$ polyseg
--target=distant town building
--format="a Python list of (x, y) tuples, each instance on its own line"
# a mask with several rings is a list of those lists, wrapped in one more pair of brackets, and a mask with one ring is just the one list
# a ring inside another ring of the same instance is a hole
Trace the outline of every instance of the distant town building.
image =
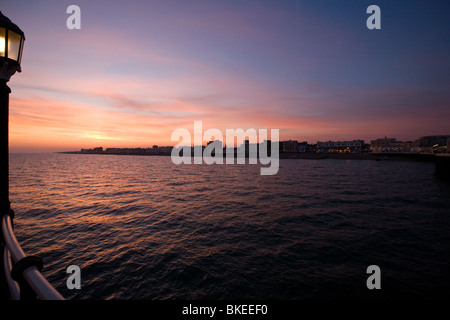
[(265, 155), (267, 156), (271, 156), (271, 150), (272, 144), (271, 140), (265, 140), (259, 144), (258, 147), (258, 154), (260, 149), (261, 150), (264, 152), (266, 152)]
[(213, 141), (208, 141), (207, 144), (207, 146), (211, 144), (212, 143), (214, 143), (217, 149), (218, 148), (223, 148), (223, 142), (220, 140), (211, 140)]
[(87, 149), (81, 149), (81, 153), (93, 153), (98, 154), (103, 153), (103, 147), (95, 147), (97, 148)]
[(298, 142), (298, 152), (302, 152), (300, 153), (307, 152), (313, 152), (315, 149), (315, 145), (309, 144), (306, 142), (308, 141)]
[(418, 141), (419, 142), (419, 146), (430, 147), (432, 147), (436, 145), (442, 146), (446, 146), (447, 144), (448, 139), (450, 139), (450, 135), (436, 135), (434, 136), (428, 136), (420, 137)]
[(106, 148), (105, 153), (110, 154), (115, 154), (119, 153), (121, 149), (119, 148)]
[(316, 147), (316, 151), (319, 153), (361, 153), (365, 145), (364, 140), (358, 140), (346, 141), (334, 141), (322, 142), (318, 141)]
[(396, 144), (386, 145), (378, 147), (372, 147), (372, 153), (428, 153), (428, 150), (424, 150), (413, 146), (406, 143), (402, 144), (398, 143)]
[(398, 141), (394, 138), (383, 138), (371, 141), (371, 151), (374, 153), (433, 153), (448, 152), (448, 142), (450, 139), (450, 135), (441, 135), (439, 136), (428, 136), (422, 137), (415, 141)]
[(159, 146), (158, 149), (158, 154), (170, 154), (172, 151), (173, 147), (171, 146)]
[(431, 152), (438, 153), (442, 153), (449, 152), (450, 150), (448, 146), (449, 146), (450, 135), (437, 135), (433, 136), (428, 136), (420, 137), (417, 141), (418, 146), (422, 148), (426, 148), (431, 150)]
[(217, 155), (220, 155), (224, 153), (223, 144), (224, 143), (220, 140), (213, 140), (207, 142), (207, 146), (212, 145), (211, 149), (210, 151), (212, 156), (216, 156), (216, 152), (217, 150)]
[(381, 138), (374, 140), (371, 141), (371, 150), (373, 150), (373, 148), (377, 148), (389, 145), (392, 145), (396, 143), (396, 138), (390, 138), (384, 137), (386, 138)]
[(105, 154), (128, 155), (166, 155), (171, 153), (173, 147), (169, 146), (170, 147), (163, 147), (153, 146), (153, 148), (106, 148), (104, 151), (102, 147), (87, 149), (81, 149), (80, 153), (87, 154)]
[(239, 154), (242, 155), (256, 157), (259, 151), (259, 144), (257, 143), (250, 143), (250, 140), (246, 139), (247, 140), (244, 140), (242, 144), (236, 149)]
[(298, 141), (294, 140), (289, 140), (287, 141), (281, 141), (280, 146), (281, 152), (286, 152), (290, 153), (294, 152), (298, 152), (299, 149), (298, 148), (299, 145)]
[(397, 141), (396, 138), (388, 138), (380, 138), (376, 140), (372, 140), (370, 149), (372, 153), (418, 153), (420, 152), (418, 148), (416, 148), (416, 144), (411, 141), (407, 141), (405, 142), (401, 141)]

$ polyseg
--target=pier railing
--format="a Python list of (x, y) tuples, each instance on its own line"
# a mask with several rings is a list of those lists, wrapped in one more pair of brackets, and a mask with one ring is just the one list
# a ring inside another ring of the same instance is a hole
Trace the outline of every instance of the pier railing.
[(3, 214), (1, 218), (2, 233), (4, 245), (3, 255), (2, 259), (3, 263), (4, 275), (9, 291), (9, 296), (11, 300), (33, 300), (37, 299), (44, 300), (64, 300), (63, 296), (51, 285), (41, 273), (43, 262), (39, 257), (33, 256), (27, 256), (22, 249), (15, 236), (13, 230), (11, 213)]

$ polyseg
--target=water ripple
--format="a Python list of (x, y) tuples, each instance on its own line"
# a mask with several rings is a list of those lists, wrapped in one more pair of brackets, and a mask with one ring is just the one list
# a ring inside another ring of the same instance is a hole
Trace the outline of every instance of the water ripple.
[[(11, 202), (16, 213), (15, 232), (25, 251), (42, 257), (45, 262), (44, 275), (69, 299), (285, 299), (354, 297), (371, 298), (381, 296), (365, 288), (367, 265), (379, 264), (383, 271), (383, 298), (414, 297), (442, 298), (450, 296), (450, 214), (450, 187), (433, 178), (433, 165), (426, 163), (319, 160), (281, 160), (279, 174), (272, 176), (259, 176), (259, 167), (246, 165), (209, 166), (205, 165), (174, 166), (168, 157), (153, 157), (41, 154), (12, 154), (11, 159)], [(66, 267), (75, 263), (82, 268), (82, 291), (70, 291), (65, 287)]]

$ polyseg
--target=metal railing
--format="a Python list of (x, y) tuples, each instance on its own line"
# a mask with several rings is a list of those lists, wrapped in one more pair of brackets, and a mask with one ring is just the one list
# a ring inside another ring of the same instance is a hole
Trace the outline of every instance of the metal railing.
[[(27, 256), (19, 244), (13, 232), (11, 215), (8, 213), (1, 216), (2, 232), (5, 245), (2, 259), (4, 264), (5, 278), (9, 288), (10, 299), (14, 300), (25, 299), (56, 300), (64, 300), (63, 296), (44, 278), (39, 269), (42, 269), (42, 260), (33, 256)], [(12, 263), (14, 260), (14, 266)]]

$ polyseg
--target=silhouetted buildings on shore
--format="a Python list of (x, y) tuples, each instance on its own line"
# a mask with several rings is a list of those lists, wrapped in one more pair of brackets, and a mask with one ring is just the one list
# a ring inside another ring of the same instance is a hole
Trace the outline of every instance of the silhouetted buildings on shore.
[(366, 152), (367, 150), (364, 140), (354, 140), (350, 141), (334, 141), (322, 142), (318, 141), (316, 147), (317, 153), (359, 153)]
[(421, 137), (417, 140), (413, 141), (398, 141), (394, 138), (388, 138), (386, 137), (371, 141), (371, 153), (410, 153), (421, 154), (444, 153), (450, 153), (450, 135), (437, 135), (435, 136), (427, 136)]
[(81, 149), (81, 151), (76, 153), (87, 154), (105, 154), (128, 155), (170, 155), (173, 147), (169, 146), (160, 147), (160, 146), (155, 145), (151, 148), (109, 148), (103, 149), (103, 147), (98, 147), (90, 149)]
[[(450, 135), (437, 135), (433, 136), (425, 136), (413, 141), (399, 141), (394, 138), (389, 138), (385, 137), (374, 140), (369, 144), (360, 139), (348, 141), (332, 141), (324, 142), (318, 141), (317, 144), (309, 144), (305, 141), (289, 140), (279, 142), (279, 153), (287, 155), (294, 154), (314, 153), (325, 154), (360, 154), (364, 153), (383, 154), (419, 154), (450, 153)], [(71, 152), (69, 153), (88, 154), (105, 154), (128, 155), (171, 155), (173, 146), (159, 146), (155, 145), (150, 148), (109, 148), (97, 147), (90, 149), (82, 149), (77, 152)], [(260, 148), (266, 149), (269, 157), (271, 153), (271, 140), (266, 140), (260, 143), (252, 143), (248, 140), (244, 140), (242, 144), (231, 151), (235, 154), (241, 154), (247, 157), (258, 156)], [(213, 144), (216, 150), (223, 150), (223, 155), (227, 155), (227, 148), (222, 141), (217, 140), (207, 142), (206, 146), (197, 146), (190, 148), (193, 156), (195, 148), (201, 148), (203, 152), (207, 146)]]

